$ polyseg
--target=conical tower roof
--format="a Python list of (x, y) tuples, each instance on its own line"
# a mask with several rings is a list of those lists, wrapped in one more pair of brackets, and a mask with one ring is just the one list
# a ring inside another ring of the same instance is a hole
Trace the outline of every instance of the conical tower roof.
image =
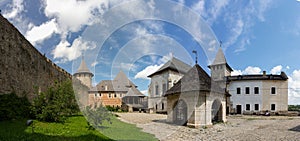
[(211, 65), (226, 64), (227, 63), (223, 50), (220, 48), (219, 48), (214, 61)]
[(228, 70), (234, 71), (232, 69), (228, 64), (223, 51), (221, 47), (219, 48), (214, 61), (213, 62), (209, 67), (210, 69), (210, 66), (221, 65), (222, 64), (226, 64), (226, 66), (230, 69)]
[(81, 63), (78, 69), (77, 69), (76, 73), (88, 73), (92, 74), (90, 70), (88, 68), (85, 62), (83, 56), (81, 62)]

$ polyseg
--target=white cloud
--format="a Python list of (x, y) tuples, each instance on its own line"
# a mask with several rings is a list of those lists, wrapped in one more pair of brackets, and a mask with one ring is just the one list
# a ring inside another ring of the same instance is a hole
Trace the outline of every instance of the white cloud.
[(152, 65), (148, 66), (144, 69), (136, 74), (134, 77), (135, 79), (139, 78), (144, 79), (151, 79), (147, 77), (149, 75), (155, 72), (161, 67), (164, 65), (162, 64), (160, 65)]
[(56, 21), (57, 20), (53, 19), (49, 21), (42, 24), (38, 26), (34, 26), (29, 30), (26, 33), (25, 37), (34, 45), (37, 43), (43, 42), (46, 39), (52, 36), (52, 34), (57, 33), (58, 31)]
[(270, 73), (273, 74), (280, 74), (282, 70), (283, 66), (282, 68), (282, 65), (277, 65), (279, 66), (275, 66), (275, 67), (271, 69)]
[(199, 0), (198, 2), (193, 5), (192, 4), (192, 9), (199, 13), (201, 16), (205, 16), (206, 12), (205, 14), (205, 6), (204, 8), (205, 4), (205, 1), (203, 0)]
[(257, 22), (263, 22), (266, 20), (264, 16), (265, 14), (272, 5), (272, 0), (260, 1), (252, 1), (245, 3), (240, 1), (224, 0), (215, 0), (209, 1), (199, 0), (190, 7), (200, 14), (211, 26), (214, 24), (219, 24), (220, 22), (225, 24), (223, 31), (228, 32), (229, 36), (223, 38), (222, 40), (224, 44), (222, 45), (226, 48), (232, 46), (236, 48), (235, 52), (237, 53), (246, 50), (247, 45), (250, 45), (252, 36), (251, 33), (251, 29), (255, 24)]
[(261, 73), (261, 69), (259, 67), (255, 67), (249, 66), (241, 73), (246, 74), (260, 74)]
[(67, 61), (71, 61), (79, 57), (83, 51), (93, 49), (96, 47), (95, 43), (88, 41), (83, 40), (80, 36), (73, 41), (72, 46), (69, 42), (65, 41), (61, 41), (55, 48), (52, 53), (54, 57), (54, 59), (61, 58), (60, 63), (63, 63)]
[(233, 70), (233, 72), (231, 72), (231, 75), (234, 76), (238, 75), (242, 75), (242, 71), (240, 70)]
[(300, 102), (300, 70), (294, 70), (291, 76), (289, 76), (289, 81), (288, 79), (289, 83), (289, 104), (299, 104)]
[[(3, 12), (3, 16), (9, 20), (20, 32), (24, 35), (28, 29), (28, 25), (32, 24), (28, 21), (28, 19), (23, 16), (23, 14), (25, 11), (24, 6), (26, 1), (20, 0), (13, 0), (11, 3), (6, 5), (6, 8), (10, 10), (5, 10), (1, 12)], [(5, 1), (4, 3), (6, 3)]]
[(148, 96), (148, 90), (141, 90), (140, 92), (145, 95)]
[(108, 2), (105, 0), (100, 0), (102, 1), (96, 0), (83, 1), (69, 0), (63, 0), (65, 1), (57, 0), (44, 0), (45, 15), (49, 18), (56, 18), (58, 26), (62, 32), (62, 38), (66, 37), (69, 32), (76, 32), (82, 29), (82, 27), (86, 25), (90, 25), (98, 21), (97, 15), (102, 14), (108, 7)]
[(22, 11), (23, 13), (24, 8), (23, 4), (23, 0), (13, 0), (11, 6), (10, 4), (11, 10), (12, 11), (6, 12), (4, 13), (3, 16), (9, 19), (13, 19), (17, 17)]

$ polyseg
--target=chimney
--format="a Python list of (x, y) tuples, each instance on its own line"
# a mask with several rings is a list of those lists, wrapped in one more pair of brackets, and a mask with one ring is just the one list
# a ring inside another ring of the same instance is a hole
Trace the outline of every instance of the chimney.
[(266, 76), (266, 71), (263, 71), (263, 76)]

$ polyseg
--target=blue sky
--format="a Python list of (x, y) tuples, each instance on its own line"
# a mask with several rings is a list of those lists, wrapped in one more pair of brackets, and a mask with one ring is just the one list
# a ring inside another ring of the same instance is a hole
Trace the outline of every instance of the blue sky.
[(138, 0), (125, 1), (119, 0), (92, 0), (86, 1), (64, 0), (33, 0), (29, 1), (17, 0), (0, 0), (0, 7), (2, 15), (15, 25), (26, 38), (40, 51), (70, 73), (75, 72), (80, 60), (81, 53), (85, 53), (85, 58), (91, 70), (95, 73), (94, 84), (104, 79), (112, 79), (119, 70), (124, 71), (142, 92), (146, 92), (149, 82), (146, 76), (157, 69), (173, 55), (189, 64), (194, 65), (194, 55), (191, 50), (197, 50), (200, 64), (209, 73), (207, 67), (213, 58), (219, 45), (220, 39), (228, 62), (234, 70), (233, 74), (253, 74), (260, 73), (264, 70), (274, 74), (285, 71), (289, 77), (289, 104), (300, 104), (300, 65), (299, 60), (300, 48), (300, 3), (296, 0), (274, 0), (253, 1), (215, 0), (208, 1), (200, 0), (180, 0), (176, 1), (162, 0)]

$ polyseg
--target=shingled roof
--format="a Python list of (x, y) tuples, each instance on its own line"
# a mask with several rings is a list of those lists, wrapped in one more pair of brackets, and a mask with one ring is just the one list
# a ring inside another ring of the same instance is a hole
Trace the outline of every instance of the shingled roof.
[(89, 69), (88, 68), (83, 58), (82, 57), (81, 63), (76, 73), (74, 74), (78, 73), (76, 74), (81, 73), (88, 73), (93, 75)]
[(211, 80), (209, 75), (197, 64), (187, 72), (174, 86), (167, 91), (165, 95), (173, 94), (178, 93), (189, 91), (195, 91), (204, 90), (208, 91), (210, 88), (210, 82)]
[(229, 66), (227, 62), (223, 51), (222, 48), (219, 48), (217, 53), (215, 59), (211, 65), (207, 67), (211, 68), (209, 67), (212, 66), (219, 65), (223, 64), (227, 64), (225, 65), (232, 71), (234, 70)]
[(139, 90), (134, 87), (130, 87), (132, 88), (129, 88), (129, 90), (124, 97), (128, 97), (130, 96), (137, 97), (135, 96), (140, 97), (144, 97), (146, 96), (139, 91)]
[(96, 87), (97, 87), (98, 91), (110, 91), (110, 92), (114, 91), (118, 91), (127, 92), (130, 87), (137, 87), (133, 82), (128, 79), (128, 77), (123, 73), (125, 72), (120, 71), (114, 79), (115, 80), (103, 80), (99, 83), (98, 83)]
[(186, 73), (191, 67), (191, 66), (185, 63), (174, 57), (171, 58), (171, 59), (155, 72), (149, 75), (148, 77), (151, 77), (156, 74), (163, 72), (163, 71), (168, 69), (176, 71), (182, 73)]
[(248, 80), (287, 80), (288, 78), (288, 76), (283, 72), (282, 71), (280, 75), (268, 74), (269, 75), (265, 74), (251, 75), (242, 75), (232, 76), (228, 76), (227, 79), (228, 82), (233, 81)]
[(214, 86), (214, 90), (221, 90), (221, 88), (220, 87), (215, 85), (215, 83), (212, 84), (211, 81), (211, 77), (197, 64), (191, 68), (175, 85), (166, 92), (164, 96), (175, 94), (179, 94), (183, 92), (194, 91), (211, 91), (211, 87), (212, 85)]

